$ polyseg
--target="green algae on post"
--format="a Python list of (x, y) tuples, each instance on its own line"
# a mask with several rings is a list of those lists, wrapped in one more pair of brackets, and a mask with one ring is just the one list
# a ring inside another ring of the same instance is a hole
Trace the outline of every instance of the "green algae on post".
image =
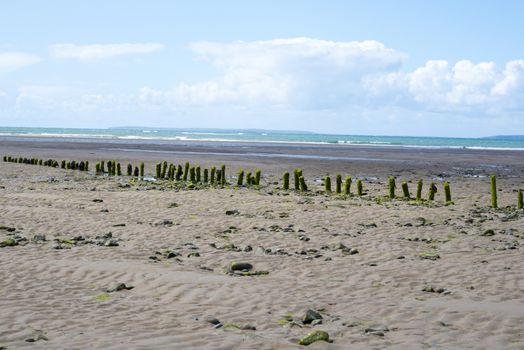
[(157, 163), (156, 166), (156, 178), (159, 179), (161, 178), (161, 171), (162, 165), (161, 163)]
[(331, 180), (330, 176), (326, 176), (324, 180), (324, 185), (326, 194), (327, 193), (331, 193)]
[(394, 176), (390, 176), (388, 182), (388, 187), (389, 197), (390, 199), (394, 199), (395, 197), (395, 190), (396, 186), (395, 182), (395, 178)]
[(405, 199), (409, 199), (410, 197), (409, 189), (408, 187), (408, 183), (405, 181), (403, 181), (401, 185), (403, 193), (403, 195)]
[(190, 169), (190, 182), (194, 184), (196, 181), (195, 171), (195, 167), (193, 166), (191, 166)]
[(141, 162), (140, 165), (140, 177), (144, 177), (145, 169), (145, 167), (144, 162)]
[(244, 171), (241, 169), (240, 169), (237, 174), (237, 186), (242, 186), (243, 184), (244, 175)]
[(188, 179), (190, 166), (189, 162), (185, 162), (184, 167), (183, 180), (183, 181), (187, 181)]
[(350, 194), (352, 179), (350, 176), (346, 176), (344, 184), (344, 193), (345, 195), (349, 195)]
[(246, 185), (251, 185), (252, 183), (252, 173), (249, 171), (247, 171), (246, 174)]
[(518, 190), (517, 197), (517, 209), (522, 209), (524, 208), (523, 203), (523, 194), (522, 190)]
[(226, 185), (226, 166), (227, 165), (223, 164), (221, 166), (221, 185), (224, 186)]
[(418, 180), (417, 184), (416, 199), (417, 201), (421, 201), (422, 197), (422, 192), (423, 182), (421, 178), (420, 180)]
[(136, 166), (134, 170), (134, 177), (139, 177), (139, 168)]
[(302, 177), (302, 171), (300, 168), (296, 168), (294, 171), (294, 187), (296, 191), (300, 190), (300, 181), (299, 179), (301, 175)]
[(498, 207), (497, 200), (497, 196), (496, 179), (496, 175), (492, 175), (490, 178), (491, 182), (491, 206), (492, 208), (496, 208)]
[(305, 192), (309, 191), (308, 190), (307, 183), (306, 185), (305, 178), (302, 176), (300, 176), (299, 179), (300, 187), (300, 191)]
[(206, 167), (203, 171), (203, 181), (204, 183), (208, 183), (209, 177), (209, 172), (207, 168)]
[(445, 200), (446, 204), (450, 204), (452, 203), (451, 194), (450, 186), (448, 182), (444, 182), (443, 186), (444, 188), (445, 196)]
[(121, 164), (119, 163), (117, 163), (117, 168), (116, 166), (117, 170), (117, 176), (121, 176), (122, 175), (121, 170)]
[(214, 166), (212, 166), (210, 174), (210, 184), (214, 184), (215, 182), (216, 167)]
[(261, 170), (257, 168), (255, 171), (254, 181), (254, 185), (258, 186), (260, 185), (261, 175)]
[(289, 190), (289, 181), (290, 175), (287, 171), (283, 173), (283, 179), (282, 177), (283, 186), (283, 190)]
[(201, 168), (202, 167), (198, 166), (195, 168), (196, 182), (199, 183), (201, 182)]
[(435, 196), (436, 191), (437, 193), (437, 188), (435, 184), (435, 183), (432, 182), (430, 185), (430, 186), (428, 194), (428, 199), (429, 201), (433, 201)]
[(356, 186), (357, 184), (357, 192), (358, 196), (362, 196), (363, 194), (363, 184), (361, 179), (357, 179)]
[(176, 181), (180, 181), (182, 177), (183, 173), (183, 169), (181, 165), (179, 163), (177, 166), (176, 173), (175, 177)]
[(342, 190), (342, 178), (341, 174), (337, 174), (336, 177), (336, 192), (337, 194), (341, 194)]

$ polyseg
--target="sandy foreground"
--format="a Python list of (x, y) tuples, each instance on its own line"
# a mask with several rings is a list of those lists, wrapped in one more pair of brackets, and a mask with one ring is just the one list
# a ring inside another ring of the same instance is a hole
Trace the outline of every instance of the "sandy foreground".
[[(327, 331), (333, 343), (320, 341), (308, 346), (314, 349), (524, 349), (524, 212), (515, 210), (517, 189), (524, 188), (521, 154), (475, 153), (439, 154), (405, 151), (410, 162), (320, 161), (248, 156), (222, 157), (215, 155), (145, 153), (55, 145), (3, 143), (2, 153), (30, 157), (90, 160), (92, 170), (96, 160), (115, 159), (124, 163), (146, 160), (146, 173), (153, 175), (155, 163), (162, 159), (176, 163), (187, 160), (207, 166), (225, 161), (232, 176), (238, 168), (259, 165), (264, 173), (260, 189), (231, 186), (193, 190), (173, 188), (168, 183), (137, 181), (133, 178), (97, 176), (93, 173), (0, 162), (0, 241), (15, 237), (19, 245), (0, 248), (0, 348), (87, 349), (300, 349), (296, 341), (313, 330)], [(419, 178), (424, 180), (424, 197), (431, 180), (439, 185), (436, 201), (430, 205), (384, 198), (388, 174), (397, 176), (397, 184), (408, 179), (412, 193)], [(322, 194), (322, 175), (339, 173), (365, 178), (365, 197)], [(279, 181), (282, 169), (292, 170), (295, 165), (302, 167), (312, 191), (308, 194), (281, 191)], [(490, 209), (489, 172), (499, 173), (499, 205), (513, 208)], [(227, 270), (232, 262), (251, 262), (254, 271), (268, 273), (242, 277)], [(442, 180), (450, 181), (455, 205), (444, 206)], [(313, 325), (301, 322), (308, 308), (317, 311), (322, 318)], [(133, 287), (129, 290), (110, 290), (120, 283)]]

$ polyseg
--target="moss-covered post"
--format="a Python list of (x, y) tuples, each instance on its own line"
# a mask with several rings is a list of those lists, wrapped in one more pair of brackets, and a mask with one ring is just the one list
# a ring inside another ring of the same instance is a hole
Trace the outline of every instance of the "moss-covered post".
[(423, 182), (421, 178), (420, 180), (418, 180), (417, 184), (416, 199), (417, 201), (421, 201), (422, 199), (422, 192)]
[[(85, 161), (85, 171), (89, 171), (89, 161)], [(56, 167), (58, 167), (58, 162), (56, 162)]]
[(132, 176), (133, 168), (131, 164), (128, 164), (127, 167), (127, 176)]
[(352, 179), (350, 176), (346, 176), (344, 184), (344, 194), (346, 195), (350, 195)]
[(522, 209), (524, 208), (523, 203), (523, 194), (522, 190), (519, 189), (517, 195), (517, 209)]
[[(63, 160), (61, 162), (61, 168), (64, 169), (66, 168), (66, 162), (67, 161)], [(101, 171), (100, 170), (100, 164), (96, 163), (98, 164), (98, 170), (97, 172)]]
[(195, 168), (196, 176), (196, 182), (199, 183), (201, 182), (201, 168), (202, 167), (198, 166)]
[(243, 185), (244, 173), (244, 172), (241, 168), (239, 171), (238, 169), (237, 178), (237, 186), (241, 186)]
[(428, 199), (429, 201), (433, 201), (435, 196), (436, 191), (437, 193), (437, 188), (435, 184), (435, 183), (432, 182), (430, 185), (430, 186), (428, 194)]
[[(98, 161), (95, 166), (95, 171), (97, 175), (100, 174), (101, 170), (100, 172), (100, 164)], [(65, 163), (64, 166), (63, 168), (65, 168)]]
[(168, 178), (170, 182), (174, 181), (175, 175), (175, 165), (171, 164), (169, 165)]
[(221, 175), (221, 171), (222, 170), (218, 169), (216, 171), (216, 184), (219, 185), (222, 183)]
[(134, 177), (139, 177), (139, 168), (136, 166), (135, 165), (134, 172)]
[(254, 185), (258, 186), (260, 185), (261, 175), (261, 170), (257, 168), (255, 172), (254, 181)]
[(444, 182), (443, 186), (444, 188), (445, 196), (445, 200), (446, 204), (451, 204), (452, 202), (450, 186), (449, 182)]
[(491, 182), (491, 206), (492, 208), (496, 208), (498, 207), (497, 200), (497, 196), (496, 179), (496, 175), (492, 175), (490, 178)]
[(161, 178), (164, 179), (166, 178), (167, 169), (168, 165), (167, 161), (163, 161), (162, 164)]
[(189, 178), (190, 176), (190, 182), (194, 184), (196, 181), (195, 171), (195, 167), (193, 166), (191, 166), (190, 169), (190, 173)]
[(361, 179), (357, 179), (356, 186), (357, 184), (357, 194), (358, 196), (362, 196), (363, 194), (363, 184)]
[(145, 171), (145, 166), (144, 162), (141, 162), (140, 165), (140, 177), (142, 177), (143, 179)]
[(308, 190), (308, 189), (307, 185), (303, 176), (301, 176), (299, 177), (300, 191), (305, 192), (309, 191)]
[(183, 169), (181, 165), (179, 163), (177, 166), (176, 173), (175, 177), (176, 181), (180, 181), (183, 175)]
[(341, 194), (342, 192), (342, 178), (341, 174), (337, 174), (336, 177), (336, 192), (337, 194)]
[(287, 171), (283, 173), (283, 180), (282, 178), (283, 184), (283, 190), (289, 190), (289, 179), (290, 175)]
[(396, 186), (395, 182), (395, 178), (394, 176), (390, 176), (388, 182), (388, 192), (390, 200), (395, 198), (395, 190)]
[(227, 165), (223, 164), (221, 166), (221, 185), (224, 186), (226, 185), (226, 166)]
[(249, 171), (247, 171), (246, 174), (246, 183), (248, 186), (252, 184), (252, 173)]
[(121, 164), (119, 163), (118, 162), (116, 167), (117, 169), (117, 176), (121, 176), (122, 175), (121, 170)]
[(105, 173), (105, 167), (103, 159), (100, 163), (100, 171), (101, 173)]
[(190, 168), (190, 166), (189, 162), (185, 162), (184, 166), (183, 181), (187, 181), (188, 179)]
[(214, 166), (212, 166), (210, 173), (210, 184), (214, 184), (215, 183), (216, 167)]
[(301, 175), (302, 177), (302, 171), (300, 168), (296, 168), (294, 171), (294, 187), (296, 191), (299, 191), (300, 189), (300, 181), (299, 179)]
[(324, 180), (325, 192), (327, 193), (331, 193), (331, 180), (330, 176), (326, 176)]
[(157, 163), (156, 166), (156, 178), (157, 180), (161, 178), (161, 171), (162, 165), (161, 163)]
[(208, 183), (209, 177), (209, 172), (207, 168), (206, 167), (203, 171), (203, 181), (204, 183)]
[(410, 194), (407, 181), (403, 181), (401, 184), (402, 189), (404, 198), (406, 199), (410, 199)]

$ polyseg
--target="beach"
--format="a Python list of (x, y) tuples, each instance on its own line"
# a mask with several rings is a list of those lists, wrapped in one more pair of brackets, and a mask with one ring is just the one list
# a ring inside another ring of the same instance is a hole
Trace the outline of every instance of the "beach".
[[(0, 136), (1, 155), (45, 159), (90, 161), (90, 172), (0, 161), (0, 241), (14, 238), (17, 244), (0, 248), (0, 348), (87, 349), (300, 349), (299, 339), (316, 330), (328, 332), (331, 342), (319, 341), (308, 346), (317, 349), (524, 349), (524, 211), (515, 209), (518, 189), (524, 189), (524, 150), (491, 150), (279, 143), (179, 141), (109, 140)], [(200, 165), (202, 169), (225, 164), (229, 186), (179, 186), (167, 180), (155, 181), (155, 165), (160, 162)], [(96, 161), (119, 161), (123, 168), (145, 162), (145, 178), (94, 174)], [(363, 180), (364, 196), (357, 196), (354, 181), (349, 196), (324, 192), (323, 177), (330, 174), (333, 184), (337, 174)], [(310, 191), (282, 190), (282, 172), (292, 172), (301, 167)], [(421, 178), (424, 200), (431, 181), (438, 188), (434, 201), (403, 200), (400, 183), (406, 181), (413, 196)], [(259, 186), (236, 186), (237, 170), (254, 172), (258, 167), (263, 175)], [(490, 175), (497, 175), (499, 209), (491, 208)], [(388, 176), (396, 177), (398, 199), (387, 198)], [(453, 203), (445, 203), (443, 182), (450, 182)], [(234, 262), (250, 263), (251, 268), (238, 271), (231, 268)]]

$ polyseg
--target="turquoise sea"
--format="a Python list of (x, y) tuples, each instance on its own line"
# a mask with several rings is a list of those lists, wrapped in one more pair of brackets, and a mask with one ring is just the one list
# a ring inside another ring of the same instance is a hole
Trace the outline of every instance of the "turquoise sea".
[(98, 139), (132, 140), (199, 141), (240, 142), (296, 143), (313, 144), (347, 144), (362, 145), (430, 148), (456, 148), (479, 149), (505, 149), (524, 150), (524, 136), (497, 136), (482, 138), (417, 137), (359, 135), (325, 134), (308, 132), (294, 131), (203, 129), (177, 129), (138, 127), (127, 127), (96, 129), (62, 128), (0, 127), (0, 136), (36, 137), (90, 139), (94, 141)]

